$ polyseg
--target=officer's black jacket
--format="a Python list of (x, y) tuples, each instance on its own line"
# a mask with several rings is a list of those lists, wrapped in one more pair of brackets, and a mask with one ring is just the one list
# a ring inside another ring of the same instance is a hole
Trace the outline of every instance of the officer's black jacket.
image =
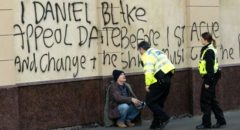
[[(206, 66), (207, 74), (203, 76), (204, 79), (206, 84), (210, 84), (210, 81), (211, 83), (214, 77), (214, 68), (215, 58), (215, 54), (213, 50), (212, 49), (208, 49), (205, 54), (203, 58), (206, 62)], [(212, 44), (210, 42), (209, 44), (203, 47), (202, 47), (200, 56), (202, 57), (203, 52), (206, 48), (207, 49), (208, 46)]]

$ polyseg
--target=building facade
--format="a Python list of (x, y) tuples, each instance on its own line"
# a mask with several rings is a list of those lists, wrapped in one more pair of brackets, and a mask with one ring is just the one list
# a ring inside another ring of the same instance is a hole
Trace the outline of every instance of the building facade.
[[(197, 69), (201, 46), (200, 41), (201, 33), (209, 31), (217, 42), (219, 64), (222, 70), (222, 77), (217, 86), (217, 96), (224, 110), (240, 109), (240, 84), (239, 80), (240, 74), (240, 20), (239, 13), (240, 0), (153, 0), (149, 1), (145, 0), (73, 0), (21, 0), (17, 1), (1, 0), (0, 5), (0, 105), (0, 129), (17, 129), (21, 130), (30, 129), (50, 129), (94, 123), (103, 124), (103, 109), (106, 86), (111, 79), (111, 73), (113, 69), (123, 69), (127, 74), (127, 81), (132, 85), (135, 92), (140, 99), (144, 99), (145, 94), (144, 85), (144, 79), (139, 56), (136, 46), (139, 41), (147, 40), (151, 45), (164, 51), (177, 68), (176, 72), (172, 80), (172, 85), (165, 109), (172, 115), (179, 115), (187, 113), (195, 115), (200, 113), (199, 99), (202, 80)], [(144, 110), (143, 115), (145, 119), (151, 118), (148, 110)]]

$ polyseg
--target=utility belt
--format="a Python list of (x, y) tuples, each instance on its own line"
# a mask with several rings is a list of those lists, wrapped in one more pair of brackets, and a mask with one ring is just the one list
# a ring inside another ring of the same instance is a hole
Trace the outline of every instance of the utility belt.
[(167, 73), (168, 74), (163, 74), (165, 73), (161, 70), (159, 70), (154, 76), (157, 80), (159, 84), (161, 84), (165, 83), (170, 82), (171, 78), (173, 75), (175, 70), (173, 70)]

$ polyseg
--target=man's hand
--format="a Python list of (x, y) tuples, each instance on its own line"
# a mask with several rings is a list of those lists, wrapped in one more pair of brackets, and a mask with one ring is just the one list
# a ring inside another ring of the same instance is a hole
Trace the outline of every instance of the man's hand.
[(149, 87), (150, 86), (146, 86), (145, 88), (147, 92), (150, 92)]
[(141, 104), (141, 101), (135, 98), (131, 98), (131, 101), (135, 104), (133, 105), (137, 106)]
[(210, 86), (207, 84), (205, 84), (205, 88), (208, 89)]

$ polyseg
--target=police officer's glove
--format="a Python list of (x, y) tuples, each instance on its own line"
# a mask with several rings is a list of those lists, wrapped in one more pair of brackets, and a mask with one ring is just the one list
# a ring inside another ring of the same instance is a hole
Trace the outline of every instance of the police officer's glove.
[(204, 85), (207, 90), (210, 86), (211, 85), (206, 84)]

